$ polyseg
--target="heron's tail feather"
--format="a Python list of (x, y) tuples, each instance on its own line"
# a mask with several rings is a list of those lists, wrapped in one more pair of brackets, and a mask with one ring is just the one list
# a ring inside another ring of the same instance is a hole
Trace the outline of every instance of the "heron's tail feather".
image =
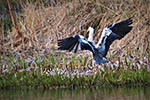
[(96, 60), (94, 64), (95, 65), (99, 64), (100, 65), (102, 63), (107, 63), (109, 61), (105, 59), (98, 59), (100, 60)]

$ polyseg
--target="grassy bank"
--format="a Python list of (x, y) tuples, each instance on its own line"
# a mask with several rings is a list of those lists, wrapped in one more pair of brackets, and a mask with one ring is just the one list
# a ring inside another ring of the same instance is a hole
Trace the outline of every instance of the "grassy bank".
[[(26, 89), (33, 88), (40, 88), (44, 89), (57, 88), (73, 88), (80, 87), (84, 88), (93, 87), (114, 86), (141, 86), (150, 85), (150, 72), (145, 68), (140, 69), (136, 68), (126, 67), (122, 65), (122, 61), (118, 66), (112, 65), (113, 67), (108, 67), (103, 65), (102, 68), (100, 66), (94, 67), (90, 67), (90, 68), (83, 64), (83, 59), (81, 60), (75, 58), (67, 65), (63, 67), (60, 63), (56, 62), (56, 60), (54, 56), (53, 57), (46, 60), (46, 56), (40, 61), (39, 62), (36, 58), (35, 60), (35, 64), (31, 66), (25, 62), (25, 59), (21, 59), (19, 64), (18, 62), (18, 64), (12, 60), (13, 58), (10, 59), (8, 63), (9, 63), (9, 67), (8, 65), (7, 68), (1, 68), (0, 81), (0, 87), (1, 89), (12, 88), (17, 88), (21, 89), (28, 88)], [(75, 62), (75, 61), (79, 61), (79, 62)], [(15, 66), (12, 65), (16, 64), (15, 65)], [(80, 66), (79, 65), (80, 62)]]
[[(41, 88), (64, 87), (76, 87), (103, 86), (110, 85), (108, 86), (121, 85), (150, 85), (150, 74), (149, 70), (150, 64), (150, 19), (150, 4), (149, 0), (131, 0), (127, 1), (121, 0), (102, 1), (90, 0), (66, 0), (60, 1), (56, 0), (47, 2), (48, 1), (38, 1), (33, 2), (28, 2), (20, 4), (21, 10), (15, 18), (19, 31), (22, 35), (18, 35), (13, 25), (11, 24), (9, 26), (12, 25), (9, 31), (8, 27), (5, 30), (5, 25), (2, 24), (0, 27), (2, 29), (0, 33), (0, 88)], [(97, 43), (102, 32), (103, 28), (110, 24), (118, 22), (131, 17), (133, 20), (133, 30), (120, 41), (115, 41), (110, 48), (110, 50), (106, 58), (111, 62), (97, 66), (93, 66), (92, 55), (87, 51), (80, 51), (76, 54), (57, 50), (57, 40), (70, 36), (78, 34), (85, 35), (83, 36), (87, 37), (86, 31), (89, 26), (93, 26), (95, 30), (94, 39), (95, 43)], [(4, 21), (3, 17), (1, 17), (1, 21)], [(9, 23), (11, 23), (11, 20), (9, 17)]]
[(32, 88), (36, 89), (39, 88), (43, 89), (58, 88), (73, 88), (80, 87), (84, 88), (95, 87), (114, 86), (143, 86), (150, 85), (150, 72), (146, 72), (148, 71), (142, 69), (140, 70), (125, 70), (122, 68), (114, 72), (107, 70), (104, 73), (103, 71), (100, 75), (99, 73), (91, 75), (79, 75), (81, 74), (72, 75), (72, 73), (68, 74), (68, 76), (58, 73), (56, 69), (55, 71), (55, 75), (48, 74), (46, 73), (42, 73), (42, 76), (40, 70), (35, 72), (33, 71), (27, 72), (29, 71), (18, 72), (20, 71), (14, 72), (12, 72), (5, 74), (0, 75), (0, 88), (2, 89), (13, 88), (24, 89), (24, 88), (28, 89)]

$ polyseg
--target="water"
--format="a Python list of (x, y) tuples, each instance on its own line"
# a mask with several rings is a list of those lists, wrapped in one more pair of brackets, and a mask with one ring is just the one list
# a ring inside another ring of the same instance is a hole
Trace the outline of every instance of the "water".
[(114, 87), (116, 88), (108, 88), (90, 89), (60, 89), (42, 90), (0, 90), (0, 100), (150, 100), (150, 87), (118, 87), (120, 88)]

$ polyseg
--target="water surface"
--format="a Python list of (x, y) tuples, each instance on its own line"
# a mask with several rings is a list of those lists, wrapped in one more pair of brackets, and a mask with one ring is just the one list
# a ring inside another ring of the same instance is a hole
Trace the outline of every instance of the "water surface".
[(59, 89), (41, 90), (6, 90), (0, 90), (0, 100), (150, 100), (150, 87), (115, 87), (111, 88), (107, 88), (89, 89)]

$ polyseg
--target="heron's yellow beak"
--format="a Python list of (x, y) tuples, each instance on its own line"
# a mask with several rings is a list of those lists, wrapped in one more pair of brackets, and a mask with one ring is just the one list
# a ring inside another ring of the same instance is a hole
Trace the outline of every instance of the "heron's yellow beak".
[(88, 33), (90, 31), (88, 27), (88, 30), (86, 32)]

